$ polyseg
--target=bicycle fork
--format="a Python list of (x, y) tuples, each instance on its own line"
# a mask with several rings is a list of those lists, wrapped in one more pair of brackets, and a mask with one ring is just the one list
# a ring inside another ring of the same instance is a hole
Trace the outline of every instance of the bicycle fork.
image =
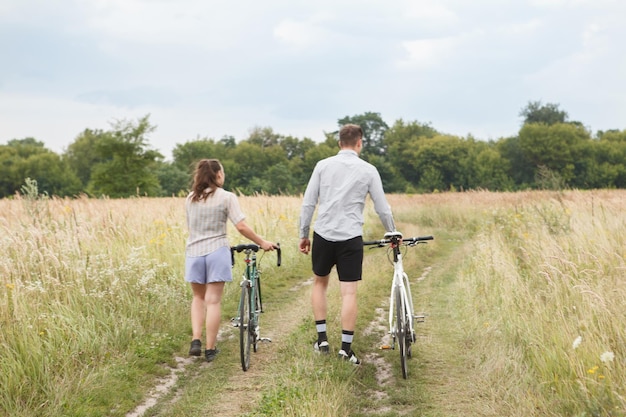
[(412, 320), (407, 320), (408, 324), (407, 333), (411, 337), (411, 342), (415, 342), (414, 323), (414, 319), (418, 322), (423, 322), (425, 318), (423, 315), (416, 315), (414, 314), (412, 298), (409, 284), (408, 275), (404, 272), (401, 255), (399, 255), (395, 263), (394, 261), (394, 273), (389, 304), (389, 332), (392, 337), (392, 348), (395, 348), (395, 344), (397, 336), (397, 330), (398, 322), (394, 324), (394, 320), (396, 308), (395, 303), (397, 291), (400, 291), (402, 301), (405, 307), (404, 312), (406, 318), (412, 317)]

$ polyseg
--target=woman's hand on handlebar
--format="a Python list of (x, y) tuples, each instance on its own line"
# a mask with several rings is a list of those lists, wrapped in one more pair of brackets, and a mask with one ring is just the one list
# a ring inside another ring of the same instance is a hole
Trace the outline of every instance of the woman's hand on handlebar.
[(269, 241), (263, 240), (261, 244), (258, 245), (265, 251), (272, 251), (278, 248), (278, 245), (275, 243)]

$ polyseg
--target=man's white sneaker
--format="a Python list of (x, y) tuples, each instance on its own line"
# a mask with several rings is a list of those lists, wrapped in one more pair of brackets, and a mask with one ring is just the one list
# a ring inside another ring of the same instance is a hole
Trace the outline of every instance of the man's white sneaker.
[(315, 342), (313, 346), (316, 353), (327, 354), (329, 354), (330, 350), (328, 341), (322, 341), (321, 343)]
[(358, 365), (361, 363), (359, 359), (356, 356), (353, 351), (351, 351), (347, 353), (343, 350), (340, 350), (338, 353), (339, 358), (347, 361), (352, 363), (356, 365)]

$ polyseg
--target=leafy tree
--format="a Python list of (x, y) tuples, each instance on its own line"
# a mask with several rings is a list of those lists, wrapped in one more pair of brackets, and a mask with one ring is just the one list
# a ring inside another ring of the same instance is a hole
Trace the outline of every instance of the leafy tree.
[(402, 119), (398, 119), (394, 124), (385, 134), (384, 140), (384, 144), (387, 151), (386, 156), (389, 164), (393, 167), (393, 171), (399, 175), (406, 181), (413, 184), (417, 184), (420, 178), (418, 172), (416, 171), (414, 161), (419, 149), (420, 144), (423, 143), (422, 139), (435, 137), (440, 134), (436, 130), (429, 125), (415, 121), (405, 123)]
[(279, 194), (293, 194), (296, 188), (292, 180), (292, 175), (289, 169), (289, 165), (285, 162), (281, 162), (271, 166), (267, 171), (265, 177), (268, 183), (267, 187), (263, 191), (263, 192), (274, 195)]
[(514, 185), (512, 180), (507, 173), (510, 171), (509, 163), (495, 148), (494, 144), (488, 145), (482, 142), (473, 144), (470, 154), (470, 177), (468, 181), (468, 188), (473, 189), (487, 189), (493, 191), (501, 191), (512, 190)]
[(191, 174), (195, 168), (197, 162), (201, 159), (218, 159), (223, 163), (225, 159), (228, 159), (233, 150), (236, 149), (236, 145), (232, 145), (230, 139), (223, 139), (218, 142), (212, 139), (203, 138), (187, 142), (183, 144), (177, 144), (172, 152), (173, 156), (173, 164), (181, 171)]
[(376, 167), (379, 172), (385, 192), (390, 193), (402, 193), (406, 191), (409, 184), (398, 171), (396, 167), (390, 163), (384, 155), (371, 155), (369, 161), (373, 165)]
[(245, 194), (249, 194), (259, 192), (266, 192), (265, 189), (273, 188), (269, 185), (273, 180), (269, 171), (271, 167), (281, 164), (288, 165), (288, 161), (282, 148), (278, 145), (273, 145), (265, 147), (258, 143), (254, 143), (249, 141), (242, 141), (232, 152), (230, 158), (232, 168), (229, 171), (225, 165), (226, 174), (231, 188), (236, 189)]
[(99, 142), (106, 140), (111, 133), (107, 131), (86, 129), (77, 136), (73, 143), (69, 145), (64, 155), (69, 165), (81, 181), (83, 189), (86, 188), (91, 177), (92, 168), (98, 164), (105, 161), (105, 157), (95, 150)]
[(520, 139), (518, 135), (513, 137), (503, 138), (496, 142), (495, 147), (503, 159), (508, 167), (507, 175), (511, 178), (516, 189), (525, 189), (533, 186), (534, 181), (535, 169), (527, 159), (520, 145)]
[(36, 180), (40, 191), (49, 195), (64, 196), (70, 196), (79, 194), (82, 189), (81, 182), (71, 169), (68, 164), (63, 161), (59, 155), (51, 151), (48, 151), (32, 155), (23, 162), (22, 178), (30, 178)]
[(57, 154), (46, 148), (43, 143), (32, 138), (10, 140), (6, 146), (0, 146), (0, 196), (5, 197), (13, 194), (20, 189), (26, 178), (30, 178), (37, 183), (40, 191), (49, 195), (66, 196), (79, 193), (81, 189), (80, 182), (67, 163)]
[(415, 157), (411, 162), (413, 169), (416, 171), (418, 180), (418, 188), (425, 191), (446, 190), (459, 188), (466, 189), (467, 185), (466, 178), (469, 176), (464, 167), (466, 164), (459, 161), (465, 162), (468, 155), (468, 145), (460, 138), (455, 136), (445, 135), (440, 135), (432, 138), (423, 138), (419, 140)]
[(583, 154), (584, 144), (590, 140), (590, 133), (582, 127), (572, 124), (558, 123), (551, 125), (533, 123), (524, 125), (519, 133), (520, 143), (520, 148), (529, 164), (536, 169), (540, 166), (544, 166), (562, 177), (567, 185), (577, 185), (576, 181), (577, 167), (585, 157)]
[(18, 150), (14, 146), (0, 145), (0, 198), (2, 198), (13, 195), (18, 190), (21, 183), (23, 183), (23, 179), (19, 170), (19, 165), (18, 161), (22, 159), (18, 154)]
[(519, 115), (524, 118), (523, 124), (542, 123), (547, 125), (551, 125), (559, 123), (566, 123), (568, 118), (568, 113), (559, 109), (559, 104), (548, 103), (544, 105), (539, 101), (532, 101), (527, 104), (527, 106), (521, 110)]
[(20, 157), (29, 157), (32, 153), (36, 153), (42, 150), (46, 149), (44, 142), (36, 140), (36, 139), (31, 137), (27, 137), (22, 139), (12, 139), (7, 142), (7, 146), (13, 147), (17, 150)]
[(233, 136), (225, 135), (227, 136), (223, 136), (218, 143), (222, 145), (226, 148), (231, 149), (235, 147), (236, 147), (236, 142), (234, 137)]
[(315, 166), (318, 161), (337, 154), (338, 150), (336, 141), (332, 138), (331, 134), (331, 138), (320, 144), (307, 150), (302, 161), (301, 167), (303, 175), (300, 181), (296, 184), (294, 192), (297, 193), (304, 193), (306, 186)]
[(159, 180), (153, 170), (157, 161), (162, 160), (163, 156), (157, 151), (149, 149), (147, 137), (156, 127), (149, 123), (149, 116), (145, 116), (135, 123), (122, 120), (113, 124), (113, 130), (97, 142), (95, 151), (101, 160), (93, 169), (87, 191), (94, 195), (106, 195), (114, 198), (127, 197), (139, 195), (155, 196), (160, 194)]
[(291, 136), (287, 136), (280, 139), (279, 144), (283, 149), (288, 160), (296, 158), (302, 159), (307, 151), (312, 148), (316, 146), (316, 143), (312, 140), (308, 138), (305, 138), (301, 140), (297, 138)]
[(281, 137), (281, 135), (275, 133), (271, 127), (255, 127), (250, 130), (249, 137), (245, 141), (253, 144), (258, 145), (263, 148), (274, 146), (279, 144)]
[[(250, 185), (255, 178), (259, 179), (263, 176), (263, 172), (265, 165), (259, 156), (263, 153), (261, 144), (254, 144), (250, 142), (240, 142), (232, 152), (230, 159), (232, 163), (230, 168), (222, 161), (225, 167), (228, 186), (234, 190), (238, 190), (245, 194), (250, 193)], [(261, 183), (257, 181), (257, 184), (253, 187), (252, 192), (258, 191)]]
[(432, 192), (446, 191), (446, 183), (443, 177), (441, 170), (434, 166), (426, 166), (421, 172), (419, 181), (417, 185), (420, 190)]
[(583, 173), (581, 177), (584, 188), (626, 188), (626, 130), (622, 132), (616, 130), (612, 131), (598, 133), (599, 140), (595, 140), (588, 142), (582, 152), (586, 156), (583, 160), (584, 164)]
[(362, 157), (367, 161), (370, 155), (381, 155), (385, 153), (385, 146), (383, 140), (385, 136), (385, 132), (390, 128), (388, 126), (384, 121), (379, 113), (367, 112), (363, 114), (351, 116), (346, 116), (338, 120), (339, 127), (348, 124), (357, 124), (363, 129), (363, 142)]
[(609, 130), (605, 132), (601, 131), (597, 131), (597, 139), (605, 141), (626, 144), (626, 130), (621, 131), (616, 129), (612, 129), (614, 130)]
[(175, 164), (161, 161), (157, 161), (155, 165), (157, 167), (155, 172), (161, 188), (161, 196), (174, 196), (185, 195), (191, 186), (191, 176), (188, 172), (180, 170)]

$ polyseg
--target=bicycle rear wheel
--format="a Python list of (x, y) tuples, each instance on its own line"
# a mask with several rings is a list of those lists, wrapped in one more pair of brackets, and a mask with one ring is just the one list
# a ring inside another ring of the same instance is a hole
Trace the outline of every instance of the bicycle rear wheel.
[(250, 364), (250, 350), (252, 338), (251, 333), (252, 330), (250, 320), (251, 315), (250, 306), (250, 285), (249, 281), (245, 281), (242, 285), (242, 289), (239, 306), (239, 319), (240, 341), (240, 351), (241, 363), (243, 371), (248, 371)]
[(408, 374), (407, 351), (407, 333), (405, 309), (404, 301), (401, 292), (397, 287), (395, 296), (396, 314), (396, 326), (397, 338), (399, 349), (402, 374), (403, 378), (407, 379)]

